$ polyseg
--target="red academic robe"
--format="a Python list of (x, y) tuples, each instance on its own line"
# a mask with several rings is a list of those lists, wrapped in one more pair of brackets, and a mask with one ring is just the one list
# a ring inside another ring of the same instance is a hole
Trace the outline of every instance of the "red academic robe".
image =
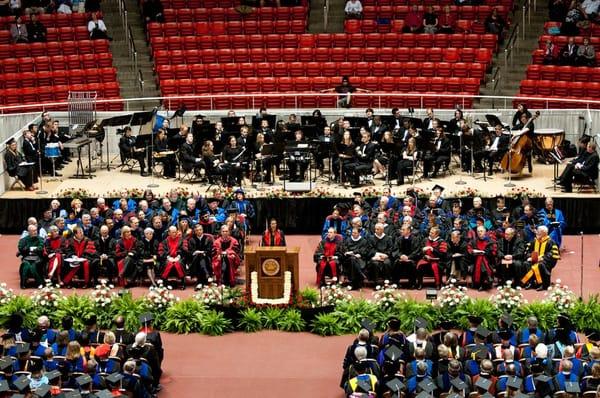
[[(328, 265), (332, 273), (332, 277), (337, 277), (337, 266), (340, 254), (340, 246), (342, 242), (340, 237), (338, 235), (332, 240), (325, 238), (320, 242), (315, 255), (315, 259), (317, 263), (317, 274), (316, 285), (323, 283), (324, 273)], [(338, 259), (333, 259), (334, 255), (338, 257)]]
[(474, 256), (475, 260), (473, 278), (473, 282), (476, 284), (482, 284), (482, 276), (485, 277), (487, 282), (493, 281), (493, 264), (491, 263), (492, 259), (496, 257), (497, 253), (497, 247), (496, 243), (486, 236), (484, 239), (473, 239), (468, 243), (467, 250), (469, 254), (473, 255), (473, 250), (481, 250), (485, 251), (485, 254)]
[[(273, 235), (274, 246), (284, 246), (283, 241), (283, 235), (282, 233), (278, 228)], [(266, 247), (271, 246), (271, 235), (270, 230), (266, 230), (263, 234), (262, 236), (261, 245)]]
[(447, 251), (447, 244), (445, 241), (438, 237), (438, 239), (434, 240), (427, 238), (422, 247), (429, 246), (433, 248), (425, 252), (424, 255), (428, 255), (433, 258), (437, 258), (437, 260), (430, 260), (423, 258), (417, 262), (417, 268), (419, 269), (427, 265), (431, 266), (432, 271), (434, 275), (436, 285), (441, 285), (440, 264), (441, 259), (446, 255)]
[(79, 241), (74, 238), (68, 239), (66, 247), (67, 247), (66, 252), (70, 255), (74, 255), (81, 258), (86, 258), (78, 267), (70, 267), (70, 269), (63, 279), (64, 284), (70, 283), (82, 266), (83, 268), (85, 284), (88, 284), (90, 279), (90, 263), (89, 258), (95, 255), (96, 251), (93, 241), (85, 237)]
[[(59, 237), (53, 238), (48, 237), (44, 243), (44, 256), (48, 258), (48, 279), (53, 279), (54, 274), (60, 278), (61, 274), (62, 265), (63, 241), (63, 237), (57, 236)], [(49, 256), (55, 254), (51, 257)]]
[(115, 246), (115, 257), (117, 261), (118, 275), (118, 280), (119, 286), (125, 286), (126, 283), (124, 275), (125, 267), (125, 260), (130, 252), (133, 253), (135, 258), (137, 256), (138, 242), (136, 238), (132, 236), (131, 238), (125, 239), (123, 238), (118, 240)]
[[(214, 254), (212, 262), (214, 276), (219, 283), (229, 283), (231, 287), (235, 286), (235, 276), (240, 263), (240, 259), (239, 255), (240, 247), (238, 242), (234, 237), (229, 237), (227, 241), (220, 237), (214, 240)], [(226, 255), (229, 264), (228, 271), (228, 275), (222, 275), (222, 255)], [(226, 245), (228, 241), (230, 245)]]
[[(182, 259), (187, 251), (188, 241), (177, 236), (178, 237), (167, 237), (164, 241), (160, 243), (158, 250), (158, 254), (165, 263), (165, 267), (161, 277), (166, 280), (174, 267), (175, 270), (179, 279), (183, 279), (185, 276)], [(177, 260), (169, 260), (170, 257)]]

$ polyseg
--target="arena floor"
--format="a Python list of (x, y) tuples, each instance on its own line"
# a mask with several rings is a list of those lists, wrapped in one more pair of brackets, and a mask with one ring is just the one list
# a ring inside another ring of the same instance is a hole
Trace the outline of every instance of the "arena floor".
[[(252, 335), (238, 332), (219, 337), (211, 337), (197, 334), (185, 336), (162, 333), (165, 352), (162, 398), (187, 397), (193, 392), (198, 396), (216, 398), (240, 396), (249, 397), (289, 398), (306, 397), (340, 398), (344, 396), (338, 386), (341, 373), (341, 365), (346, 346), (351, 342), (352, 336), (321, 337), (307, 333), (288, 333), (272, 331), (263, 331)], [(554, 279), (559, 278), (578, 294), (581, 274), (581, 238), (577, 236), (566, 236), (562, 258), (553, 275)], [(584, 260), (583, 297), (600, 292), (600, 236), (587, 234), (583, 238)], [(16, 251), (18, 236), (0, 236), (0, 281), (5, 282), (16, 291), (19, 291)], [(287, 238), (289, 246), (300, 246), (300, 286), (314, 285), (314, 266), (312, 262), (312, 253), (320, 237), (295, 235)], [(542, 299), (543, 293), (526, 290), (525, 295), (528, 300)], [(419, 299), (425, 299), (425, 290), (405, 292)], [(188, 297), (194, 292), (189, 288), (184, 291), (174, 291), (182, 297)], [(486, 297), (489, 293), (469, 290), (472, 297)], [(133, 294), (142, 295), (146, 289), (136, 288)], [(365, 289), (360, 294), (370, 297), (371, 289)]]

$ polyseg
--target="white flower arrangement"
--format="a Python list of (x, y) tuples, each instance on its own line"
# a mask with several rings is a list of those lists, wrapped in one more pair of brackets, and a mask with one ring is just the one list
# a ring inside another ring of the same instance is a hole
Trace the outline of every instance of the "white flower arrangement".
[(96, 285), (94, 290), (90, 293), (90, 297), (98, 307), (108, 307), (117, 296), (117, 294), (112, 291), (115, 287), (111, 284), (109, 285), (107, 280), (102, 279), (98, 285)]
[(214, 305), (222, 303), (224, 292), (225, 286), (219, 287), (217, 283), (214, 282), (212, 278), (208, 278), (208, 284), (205, 285), (199, 284), (196, 287), (197, 293), (194, 294), (194, 299), (208, 306)]
[(145, 298), (149, 305), (155, 309), (165, 309), (169, 307), (179, 300), (171, 291), (171, 287), (169, 286), (165, 287), (163, 280), (157, 280), (157, 287), (151, 286), (149, 289), (148, 293)]
[(352, 296), (348, 293), (351, 289), (351, 285), (345, 288), (340, 284), (337, 283), (337, 278), (333, 278), (331, 282), (327, 282), (326, 285), (321, 287), (321, 302), (322, 306), (329, 306), (331, 305), (336, 306), (343, 303), (351, 300)]
[(385, 280), (383, 286), (377, 286), (373, 294), (374, 301), (376, 305), (384, 309), (388, 309), (393, 307), (395, 303), (405, 298), (404, 294), (399, 291), (396, 284), (390, 284), (389, 280)]
[(253, 271), (251, 274), (251, 278), (250, 299), (252, 303), (260, 305), (286, 305), (290, 303), (292, 283), (292, 276), (290, 271), (284, 271), (284, 286), (283, 297), (274, 299), (260, 298), (258, 295), (258, 281), (257, 272)]
[(522, 305), (527, 304), (527, 300), (524, 297), (522, 291), (520, 287), (512, 288), (512, 281), (507, 281), (505, 285), (497, 287), (497, 293), (491, 297), (491, 300), (497, 308), (505, 312), (510, 312), (515, 309)]
[(459, 305), (467, 303), (469, 300), (466, 287), (456, 285), (457, 281), (454, 278), (450, 280), (449, 284), (442, 287), (439, 292), (437, 300), (433, 304), (444, 309), (449, 309), (457, 307)]
[(551, 286), (545, 294), (544, 303), (550, 303), (554, 304), (557, 309), (561, 312), (572, 309), (576, 302), (577, 298), (574, 292), (568, 288), (568, 286), (562, 283), (560, 279), (557, 279), (555, 283)]
[(53, 285), (50, 279), (45, 280), (45, 285), (40, 285), (37, 290), (33, 292), (31, 297), (34, 304), (43, 307), (44, 309), (53, 311), (58, 305), (60, 301), (64, 300), (64, 296), (58, 285)]
[(5, 305), (11, 302), (15, 297), (13, 290), (7, 287), (6, 283), (0, 283), (0, 305)]

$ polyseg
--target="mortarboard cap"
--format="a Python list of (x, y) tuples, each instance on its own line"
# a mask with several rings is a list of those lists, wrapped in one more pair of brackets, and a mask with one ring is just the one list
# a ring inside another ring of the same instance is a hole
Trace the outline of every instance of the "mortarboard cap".
[(438, 328), (444, 330), (449, 330), (453, 328), (454, 326), (454, 322), (448, 320), (444, 320), (438, 323)]
[(153, 321), (154, 319), (154, 315), (151, 313), (147, 312), (139, 316), (139, 321), (143, 324), (145, 324)]
[(497, 333), (501, 340), (510, 340), (513, 334), (510, 330), (502, 330)]
[(508, 327), (510, 327), (512, 325), (513, 321), (513, 319), (511, 315), (507, 313), (504, 313), (501, 318), (501, 321)]
[(481, 326), (477, 328), (475, 334), (476, 336), (482, 339), (484, 339), (488, 337), (490, 333), (487, 329)]
[(105, 380), (113, 385), (119, 383), (119, 381), (123, 379), (123, 378), (122, 374), (115, 372), (117, 373), (113, 373), (107, 376), (106, 376)]
[(98, 398), (113, 398), (111, 391), (104, 389), (106, 390), (101, 390), (95, 393), (95, 396)]
[(405, 386), (402, 381), (398, 378), (394, 378), (386, 383), (386, 385), (391, 391), (396, 392), (400, 391), (400, 390), (404, 389)]
[(480, 361), (488, 358), (489, 352), (486, 346), (481, 344), (478, 344), (473, 350), (473, 351), (475, 355), (475, 359)]
[(402, 352), (397, 346), (393, 345), (390, 346), (390, 347), (386, 349), (385, 353), (385, 357), (392, 361), (394, 361), (399, 360), (402, 356)]
[(578, 382), (575, 382), (567, 381), (563, 384), (565, 384), (565, 391), (568, 393), (574, 393), (576, 394), (581, 392), (580, 387)]
[(494, 396), (488, 392), (486, 391), (484, 394), (480, 395), (480, 398), (494, 398)]
[(571, 324), (571, 320), (570, 319), (567, 315), (563, 314), (559, 314), (561, 315), (558, 315), (557, 320), (559, 327), (563, 328), (570, 329)]
[(362, 328), (366, 329), (370, 333), (372, 333), (376, 325), (367, 318), (363, 318), (365, 319), (362, 319), (360, 324)]
[(478, 325), (482, 323), (483, 322), (483, 318), (479, 316), (475, 315), (470, 315), (467, 317), (470, 323)]
[(593, 331), (588, 331), (586, 332), (586, 336), (589, 342), (590, 341), (595, 342), (600, 341), (600, 332), (591, 330)]
[(82, 398), (82, 396), (80, 392), (78, 391), (68, 391), (70, 392), (65, 392), (65, 398)]
[(479, 377), (476, 382), (475, 385), (475, 387), (479, 388), (485, 391), (488, 391), (491, 385), (492, 384), (490, 380), (484, 377)]
[(0, 359), (0, 370), (3, 371), (4, 371), (10, 367), (14, 366), (13, 365), (13, 362), (11, 358), (9, 357), (4, 357)]
[(81, 387), (85, 386), (91, 383), (92, 382), (92, 378), (87, 374), (84, 374), (84, 375), (77, 377), (76, 380), (77, 384)]
[(439, 190), (441, 192), (442, 192), (446, 189), (444, 187), (438, 184), (436, 184), (432, 189), (432, 191)]
[(51, 394), (50, 393), (51, 388), (50, 386), (46, 384), (42, 384), (41, 386), (37, 388), (34, 392), (34, 396), (40, 398), (45, 398), (50, 397)]
[(449, 394), (447, 398), (463, 398), (463, 396), (454, 392), (453, 392)]
[(10, 139), (6, 141), (6, 145), (10, 145), (15, 142), (16, 142), (15, 138), (10, 138)]
[(30, 381), (27, 376), (22, 375), (13, 382), (15, 386), (19, 392), (25, 392), (29, 389), (29, 385)]
[(362, 193), (357, 191), (355, 191), (354, 193), (353, 191), (353, 196), (358, 196), (362, 197)]
[(424, 391), (428, 393), (429, 393), (433, 392), (436, 388), (435, 385), (432, 380), (428, 380), (426, 379), (418, 383), (418, 387), (422, 389)]
[(372, 392), (372, 386), (369, 380), (361, 379), (358, 380), (356, 392), (360, 392), (369, 393), (371, 390)]
[(522, 384), (522, 379), (518, 377), (514, 376), (516, 377), (510, 377), (507, 381), (507, 385), (509, 388), (516, 389), (520, 389), (520, 388)]
[(88, 326), (92, 326), (96, 324), (97, 323), (97, 319), (96, 315), (91, 315), (90, 317), (85, 320), (85, 325)]
[(541, 383), (546, 383), (550, 381), (551, 379), (551, 377), (550, 377), (545, 374), (542, 374), (537, 376), (533, 379), (536, 381), (543, 382)]
[(49, 381), (51, 382), (60, 378), (61, 376), (61, 375), (60, 371), (56, 370), (55, 370), (48, 372), (45, 374)]
[(425, 391), (421, 391), (415, 398), (429, 398), (431, 397), (430, 393), (429, 393)]
[(235, 194), (241, 194), (245, 195), (245, 193), (243, 189), (241, 188), (239, 188), (235, 190), (234, 193)]
[(21, 344), (17, 344), (16, 352), (17, 354), (21, 354), (28, 353), (30, 349), (30, 344), (28, 343), (19, 343)]
[(514, 397), (515, 398), (531, 398), (531, 396), (527, 394), (522, 393), (521, 391), (517, 391), (517, 392)]
[(467, 386), (465, 382), (461, 379), (459, 377), (455, 377), (457, 378), (452, 379), (450, 383), (451, 383), (452, 387), (459, 391), (465, 390)]
[(416, 318), (414, 325), (416, 329), (422, 328), (427, 329), (428, 325), (428, 321), (421, 317)]
[(387, 322), (389, 327), (390, 327), (394, 329), (399, 329), (400, 327), (400, 323), (399, 319), (395, 316), (392, 316), (388, 318)]
[(7, 381), (5, 380), (0, 380), (0, 393), (2, 393), (8, 391), (9, 391), (9, 386)]

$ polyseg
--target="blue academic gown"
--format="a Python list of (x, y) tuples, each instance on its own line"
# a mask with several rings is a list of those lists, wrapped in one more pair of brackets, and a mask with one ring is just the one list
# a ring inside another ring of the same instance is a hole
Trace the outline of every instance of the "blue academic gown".
[[(538, 216), (542, 224), (548, 227), (549, 233), (550, 238), (555, 242), (556, 242), (559, 248), (561, 247), (562, 237), (563, 232), (566, 226), (566, 221), (563, 214), (561, 210), (555, 209), (554, 208), (555, 220), (548, 218), (548, 213), (547, 209), (543, 208), (538, 212)], [(554, 221), (561, 223), (556, 227), (549, 225)]]
[[(518, 344), (527, 344), (532, 333), (532, 332), (533, 331), (528, 328), (524, 328), (519, 331), (519, 339)], [(536, 328), (534, 334), (538, 337), (538, 341), (540, 342), (544, 341), (544, 333), (540, 328)]]
[[(137, 206), (137, 205), (136, 201), (132, 199), (128, 199), (127, 204), (127, 210), (128, 212), (132, 212), (136, 210)], [(120, 199), (116, 199), (118, 200), (113, 201), (113, 206), (112, 204), (113, 210), (119, 209), (120, 207)]]
[(572, 382), (579, 383), (579, 379), (576, 374), (572, 373), (572, 372), (567, 375), (566, 375), (562, 372), (559, 373), (554, 376), (554, 383), (557, 391), (565, 391), (565, 382), (569, 381)]

